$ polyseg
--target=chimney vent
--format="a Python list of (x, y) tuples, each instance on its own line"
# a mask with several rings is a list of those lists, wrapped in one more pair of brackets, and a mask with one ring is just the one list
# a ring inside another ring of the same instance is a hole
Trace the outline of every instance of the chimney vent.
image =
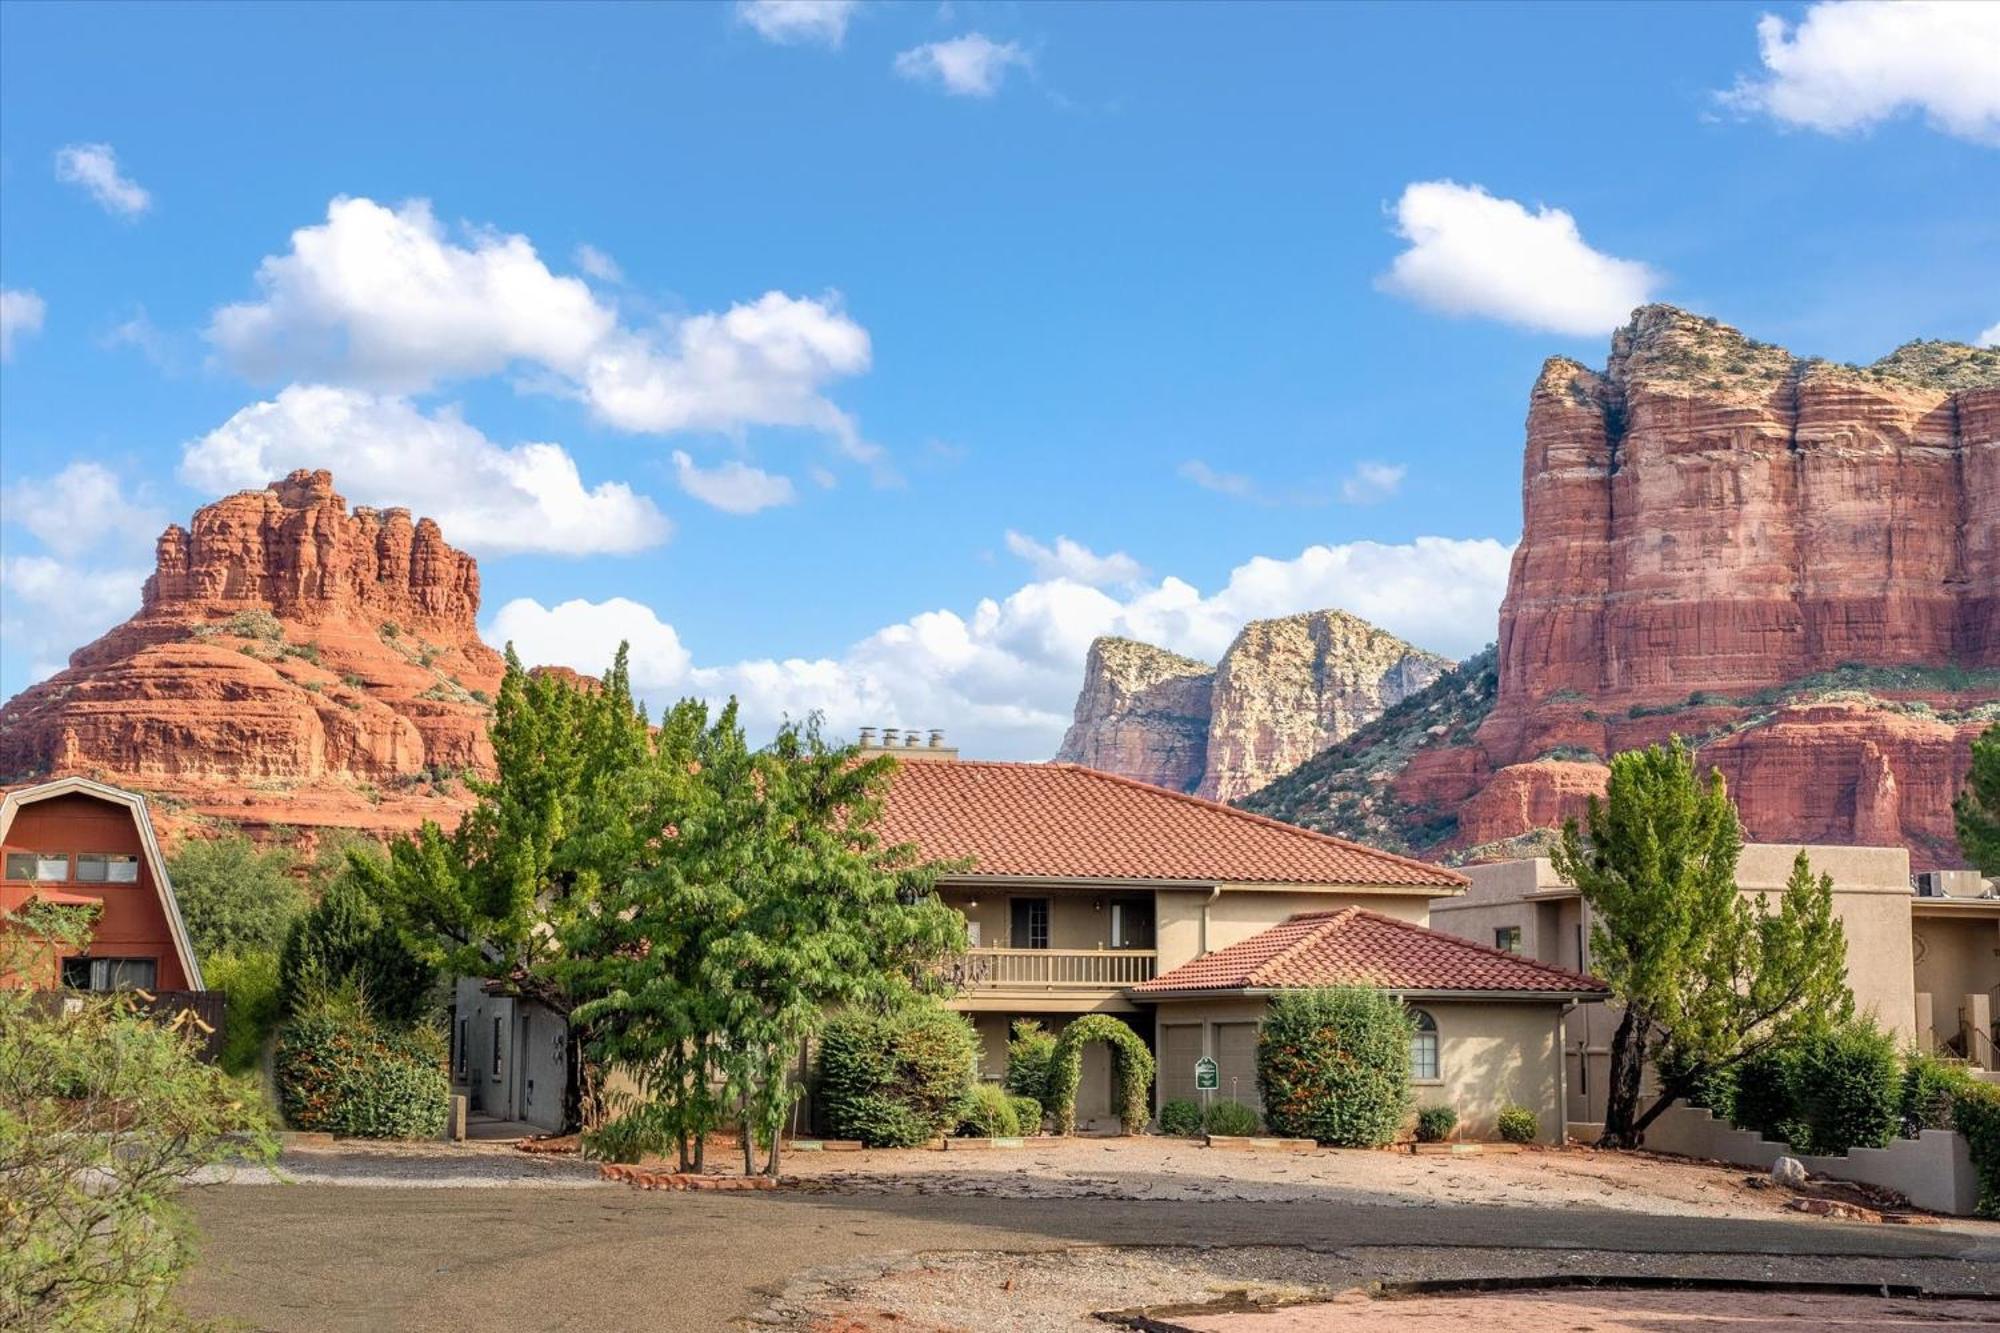
[(900, 743), (900, 729), (892, 727), (883, 727), (882, 732), (882, 744), (884, 748), (896, 748)]
[(919, 729), (912, 728), (906, 730), (904, 736), (904, 744), (906, 748), (918, 748), (922, 742), (922, 738)]
[(874, 748), (876, 741), (876, 728), (872, 726), (859, 727), (858, 745), (863, 749)]
[(939, 749), (944, 747), (945, 732), (941, 729), (934, 728), (929, 730), (928, 737), (928, 747), (934, 749)]

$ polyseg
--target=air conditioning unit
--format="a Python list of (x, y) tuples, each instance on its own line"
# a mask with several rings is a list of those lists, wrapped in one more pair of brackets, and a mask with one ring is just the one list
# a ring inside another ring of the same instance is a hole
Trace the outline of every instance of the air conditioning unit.
[(1932, 898), (1979, 898), (1991, 895), (1992, 890), (1976, 870), (1934, 870), (1919, 872), (1912, 878), (1916, 896)]

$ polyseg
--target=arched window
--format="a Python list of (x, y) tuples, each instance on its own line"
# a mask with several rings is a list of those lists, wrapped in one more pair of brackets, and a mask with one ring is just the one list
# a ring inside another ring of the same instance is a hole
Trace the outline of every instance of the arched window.
[(1414, 1081), (1433, 1081), (1440, 1079), (1438, 1024), (1428, 1012), (1420, 1009), (1412, 1009), (1416, 1028), (1410, 1039), (1411, 1076)]

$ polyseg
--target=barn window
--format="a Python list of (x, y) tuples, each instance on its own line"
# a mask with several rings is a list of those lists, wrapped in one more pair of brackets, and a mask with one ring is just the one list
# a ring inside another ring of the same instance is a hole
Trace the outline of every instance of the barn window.
[(1439, 1040), (1437, 1024), (1427, 1010), (1411, 1010), (1415, 1023), (1415, 1030), (1410, 1039), (1411, 1078), (1418, 1081), (1436, 1081), (1440, 1079)]
[(138, 879), (138, 857), (133, 855), (98, 853), (79, 853), (76, 858), (75, 879), (82, 882), (103, 883), (136, 883)]

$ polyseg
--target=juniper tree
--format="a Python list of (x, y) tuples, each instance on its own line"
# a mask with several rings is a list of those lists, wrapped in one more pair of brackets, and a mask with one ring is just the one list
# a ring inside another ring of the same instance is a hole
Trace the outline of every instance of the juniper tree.
[(1984, 874), (2000, 876), (2000, 723), (1996, 723), (1974, 740), (1971, 749), (1971, 765), (1966, 787), (1954, 803), (1955, 823), (1959, 845), (1967, 860)]
[[(1796, 859), (1785, 892), (1774, 912), (1761, 894), (1752, 900), (1739, 891), (1735, 873), (1742, 845), (1740, 822), (1718, 771), (1698, 779), (1690, 750), (1677, 737), (1671, 744), (1614, 756), (1605, 800), (1591, 799), (1584, 828), (1569, 820), (1553, 856), (1557, 870), (1578, 889), (1593, 913), (1591, 966), (1624, 1008), (1613, 1042), (1603, 1145), (1629, 1147), (1670, 1104), (1765, 1048), (1852, 1013), (1852, 999), (1845, 980), (1845, 940), (1833, 911), (1831, 876), (1815, 877), (1803, 852)], [(1658, 1096), (1641, 1110), (1642, 1071), (1650, 1060), (1659, 1080)]]

